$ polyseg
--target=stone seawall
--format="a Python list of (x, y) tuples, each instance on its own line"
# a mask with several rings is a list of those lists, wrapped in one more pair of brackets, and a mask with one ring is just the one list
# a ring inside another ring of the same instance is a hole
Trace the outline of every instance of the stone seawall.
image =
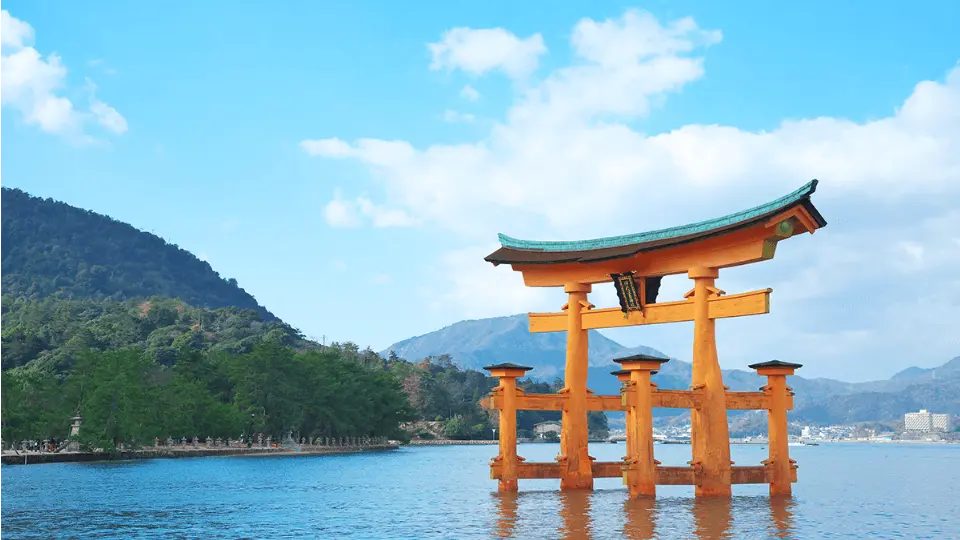
[(499, 444), (497, 440), (414, 440), (416, 441), (411, 441), (406, 445), (413, 446), (425, 446), (448, 445), (495, 445)]
[(370, 445), (351, 447), (305, 447), (300, 450), (282, 447), (268, 448), (264, 447), (244, 448), (199, 448), (145, 449), (121, 452), (114, 454), (95, 452), (71, 452), (49, 453), (22, 452), (18, 454), (14, 453), (4, 453), (0, 459), (4, 465), (27, 465), (49, 463), (87, 462), (154, 459), (210, 457), (237, 456), (258, 456), (329, 455), (391, 450), (399, 449), (397, 445), (386, 444), (384, 445)]

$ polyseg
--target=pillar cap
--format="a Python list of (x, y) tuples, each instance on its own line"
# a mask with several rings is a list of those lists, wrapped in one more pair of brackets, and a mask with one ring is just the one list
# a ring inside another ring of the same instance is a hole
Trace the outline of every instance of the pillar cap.
[(664, 363), (669, 362), (669, 358), (659, 357), (643, 354), (637, 354), (635, 355), (614, 359), (613, 361), (620, 364), (632, 362), (655, 362)]
[(757, 373), (762, 376), (785, 375), (793, 375), (796, 369), (802, 367), (802, 365), (778, 360), (773, 360), (771, 361), (748, 365), (749, 368), (757, 370)]
[(765, 362), (752, 364), (747, 366), (752, 369), (773, 368), (780, 368), (799, 369), (803, 365), (794, 363), (786, 362), (779, 360), (772, 360)]
[(500, 364), (492, 365), (483, 367), (482, 369), (490, 371), (491, 370), (516, 370), (529, 371), (535, 368), (524, 366), (512, 363), (502, 363)]
[(648, 371), (653, 372), (661, 369), (662, 364), (670, 360), (666, 358), (640, 354), (624, 358), (616, 359), (614, 361), (621, 364), (623, 369), (630, 371)]
[[(622, 370), (618, 370), (610, 372), (612, 376), (613, 375), (618, 377), (625, 377), (629, 376), (631, 372), (628, 370), (620, 369)], [(652, 370), (654, 371), (650, 371), (651, 375), (655, 375), (659, 372), (655, 370)]]
[(516, 378), (523, 377), (527, 371), (534, 369), (532, 367), (509, 363), (502, 363), (484, 367), (483, 369), (490, 371), (490, 376), (501, 378), (509, 378), (511, 377)]

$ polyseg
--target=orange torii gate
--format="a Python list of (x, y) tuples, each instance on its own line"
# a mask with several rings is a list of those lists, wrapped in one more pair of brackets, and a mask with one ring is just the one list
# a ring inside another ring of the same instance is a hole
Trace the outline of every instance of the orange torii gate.
[[(592, 489), (594, 477), (622, 477), (632, 496), (655, 495), (656, 484), (695, 485), (696, 496), (731, 496), (731, 484), (770, 483), (770, 494), (789, 494), (796, 479), (796, 463), (789, 458), (786, 411), (793, 407), (792, 393), (785, 380), (801, 365), (778, 361), (750, 365), (769, 381), (759, 392), (730, 392), (723, 383), (715, 342), (715, 319), (768, 313), (771, 289), (728, 295), (714, 285), (720, 269), (772, 259), (779, 241), (826, 226), (826, 222), (810, 200), (818, 181), (814, 180), (792, 193), (754, 208), (712, 220), (656, 231), (587, 241), (561, 242), (523, 241), (500, 235), (501, 248), (484, 259), (496, 265), (508, 264), (521, 273), (527, 287), (563, 287), (569, 298), (561, 313), (529, 313), (530, 332), (567, 331), (565, 385), (557, 394), (525, 394), (515, 383), (530, 367), (510, 363), (485, 367), (501, 381), (482, 405), (500, 412), (500, 454), (491, 461), (491, 477), (499, 480), (500, 491), (516, 491), (518, 479), (560, 478), (562, 489)], [(694, 326), (692, 386), (689, 390), (658, 390), (650, 379), (667, 359), (641, 355), (618, 359), (623, 369), (614, 373), (623, 384), (620, 396), (600, 396), (587, 389), (588, 330), (693, 320)], [(561, 453), (555, 462), (531, 463), (516, 454), (516, 410), (562, 410)], [(652, 407), (691, 408), (691, 442), (693, 458), (687, 467), (663, 467), (653, 457)], [(759, 466), (732, 466), (726, 410), (767, 409), (769, 421), (769, 458)], [(624, 410), (627, 415), (627, 455), (622, 462), (597, 462), (588, 453), (587, 411)], [(656, 302), (661, 276), (686, 273), (695, 284), (682, 301)], [(593, 284), (614, 281), (621, 308), (596, 309), (586, 298)]]

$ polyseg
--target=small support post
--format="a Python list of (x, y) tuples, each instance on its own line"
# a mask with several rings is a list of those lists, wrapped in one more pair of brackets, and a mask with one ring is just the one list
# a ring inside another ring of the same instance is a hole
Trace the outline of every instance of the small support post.
[(629, 374), (630, 379), (626, 384), (628, 427), (628, 458), (625, 463), (626, 481), (632, 498), (643, 496), (655, 496), (657, 473), (653, 449), (652, 408), (652, 392), (655, 385), (651, 381), (651, 376), (669, 359), (643, 355), (637, 355), (613, 360), (622, 366)]
[(795, 462), (789, 458), (789, 447), (787, 413), (787, 398), (791, 390), (786, 384), (786, 376), (793, 374), (802, 365), (776, 360), (750, 365), (750, 369), (755, 369), (759, 375), (767, 377), (767, 385), (761, 389), (769, 396), (768, 421), (768, 436), (769, 458), (763, 463), (770, 471), (770, 495), (791, 495), (792, 489), (791, 484)]
[[(621, 399), (625, 409), (626, 439), (626, 454), (622, 460), (626, 463), (630, 460), (633, 453), (632, 446), (634, 442), (632, 415), (631, 407), (628, 406), (629, 401), (628, 384), (630, 380), (630, 372), (626, 370), (623, 369), (611, 372), (610, 374), (616, 376), (621, 385)], [(625, 474), (624, 479), (624, 484), (627, 484), (627, 479)]]
[(517, 455), (517, 435), (516, 418), (518, 389), (515, 380), (533, 368), (509, 363), (503, 363), (482, 368), (489, 371), (492, 377), (499, 377), (499, 386), (493, 389), (493, 394), (500, 393), (503, 397), (501, 407), (499, 411), (499, 455), (493, 459), (491, 465), (492, 469), (499, 463), (498, 491), (505, 492), (518, 490), (518, 484), (517, 463), (524, 460)]

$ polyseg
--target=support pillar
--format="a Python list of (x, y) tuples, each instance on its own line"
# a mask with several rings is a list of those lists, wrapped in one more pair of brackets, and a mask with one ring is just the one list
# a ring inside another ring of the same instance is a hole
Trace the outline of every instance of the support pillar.
[(702, 409), (691, 411), (691, 438), (693, 457), (691, 464), (698, 472), (695, 496), (732, 496), (730, 479), (731, 469), (729, 434), (727, 419), (725, 389), (718, 360), (715, 336), (715, 320), (709, 317), (708, 299), (723, 293), (714, 286), (718, 273), (717, 268), (695, 267), (688, 270), (688, 276), (694, 280), (694, 289), (686, 294), (687, 298), (692, 295), (694, 300), (694, 331), (692, 381), (692, 389), (702, 388), (704, 397)]
[(565, 385), (561, 392), (567, 395), (562, 413), (561, 440), (561, 455), (557, 458), (561, 467), (561, 489), (593, 489), (592, 460), (588, 453), (587, 388), (588, 358), (588, 334), (582, 324), (582, 313), (594, 307), (587, 300), (587, 295), (591, 290), (591, 284), (569, 283), (564, 286), (568, 297), (568, 302), (563, 308), (567, 314), (567, 338), (565, 376)]
[(518, 490), (517, 464), (525, 460), (517, 455), (517, 429), (516, 425), (517, 395), (521, 391), (517, 389), (516, 380), (533, 368), (507, 363), (484, 367), (483, 369), (490, 371), (491, 375), (499, 378), (499, 386), (493, 389), (493, 394), (500, 393), (502, 397), (499, 413), (499, 455), (492, 460), (491, 467), (499, 465), (498, 490), (502, 492), (510, 492)]
[[(630, 400), (628, 391), (630, 378), (630, 372), (623, 369), (611, 372), (610, 374), (616, 376), (621, 385), (621, 396), (622, 404), (625, 408), (626, 448), (626, 452), (623, 458), (625, 464), (630, 460), (633, 453), (632, 449), (635, 438), (633, 434), (634, 426), (631, 417), (632, 412), (629, 403)], [(625, 475), (624, 480), (624, 484), (628, 483)]]
[(651, 381), (651, 376), (669, 359), (640, 355), (615, 360), (628, 372), (630, 378), (626, 385), (628, 420), (628, 458), (625, 465), (626, 481), (632, 498), (656, 495), (657, 466), (658, 462), (654, 459), (652, 415), (652, 391), (655, 386)]
[(789, 458), (789, 440), (787, 414), (787, 399), (791, 390), (786, 384), (786, 376), (793, 374), (802, 365), (775, 360), (767, 362), (749, 365), (750, 369), (755, 369), (759, 375), (767, 377), (767, 385), (761, 389), (769, 396), (768, 423), (768, 437), (769, 459), (763, 462), (770, 471), (770, 496), (791, 495), (793, 471), (796, 467), (794, 461)]

